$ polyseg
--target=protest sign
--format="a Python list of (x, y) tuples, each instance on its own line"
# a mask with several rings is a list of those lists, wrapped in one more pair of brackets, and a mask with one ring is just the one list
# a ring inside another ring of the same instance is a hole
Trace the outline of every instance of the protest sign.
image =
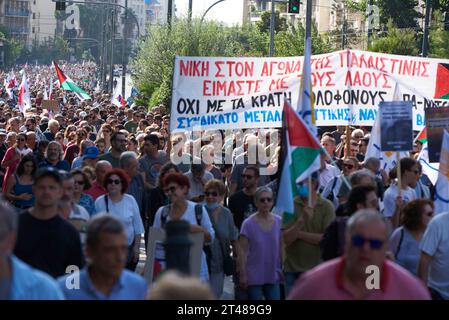
[(41, 105), (42, 109), (46, 109), (55, 113), (60, 111), (60, 109), (58, 101), (54, 100), (42, 100), (42, 104)]
[(426, 122), (427, 133), (428, 147), (428, 156), (430, 162), (439, 162), (440, 158), (440, 153), (444, 131), (445, 130), (449, 130), (449, 107), (442, 107), (440, 108), (428, 108), (425, 110)]
[(412, 111), (412, 105), (411, 101), (393, 101), (387, 102), (385, 101), (380, 103), (379, 107), (380, 111), (381, 142), (381, 151), (391, 151), (396, 152), (407, 151), (411, 151), (413, 148)]
[[(200, 126), (199, 130), (215, 129), (264, 128), (281, 127), (283, 100), (287, 97), (295, 107), (298, 102), (300, 82), (303, 68), (303, 57), (240, 58), (182, 57), (175, 58), (174, 67), (170, 131), (192, 131), (195, 126)], [(424, 108), (431, 106), (449, 106), (449, 60), (393, 55), (353, 50), (345, 50), (332, 53), (312, 56), (311, 62), (312, 72), (311, 77), (315, 107), (314, 111), (317, 126), (350, 125), (372, 126), (377, 115), (379, 102), (392, 100), (395, 84), (400, 83), (402, 94), (401, 100), (413, 102), (413, 130), (421, 130), (424, 125)]]

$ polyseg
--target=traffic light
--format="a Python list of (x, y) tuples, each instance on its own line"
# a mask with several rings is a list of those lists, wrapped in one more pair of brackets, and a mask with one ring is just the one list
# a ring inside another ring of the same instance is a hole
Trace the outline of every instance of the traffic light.
[(288, 7), (288, 13), (292, 13), (297, 14), (299, 13), (300, 5), (300, 0), (289, 0)]
[(66, 9), (66, 2), (63, 0), (58, 0), (56, 3), (56, 11), (65, 11)]

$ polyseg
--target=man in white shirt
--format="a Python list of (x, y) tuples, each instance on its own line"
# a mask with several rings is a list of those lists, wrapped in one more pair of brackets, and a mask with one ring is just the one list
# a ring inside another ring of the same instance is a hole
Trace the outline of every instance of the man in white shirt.
[(434, 217), (430, 222), (420, 243), (421, 255), (418, 267), (418, 275), (424, 283), (426, 283), (430, 290), (431, 295), (433, 300), (449, 300), (449, 216), (449, 212), (445, 212)]
[(417, 161), (411, 158), (403, 158), (400, 160), (401, 174), (401, 179), (400, 194), (399, 196), (397, 184), (391, 184), (384, 194), (384, 206), (383, 215), (390, 220), (391, 223), (394, 228), (398, 226), (401, 207), (405, 204), (417, 198), (414, 188), (415, 188), (419, 177), (419, 171)]
[(336, 167), (327, 163), (326, 161), (326, 157), (327, 157), (323, 152), (321, 155), (321, 162), (320, 175), (319, 188), (320, 192), (324, 190), (324, 189), (332, 180), (334, 178), (340, 175), (341, 174), (340, 170)]

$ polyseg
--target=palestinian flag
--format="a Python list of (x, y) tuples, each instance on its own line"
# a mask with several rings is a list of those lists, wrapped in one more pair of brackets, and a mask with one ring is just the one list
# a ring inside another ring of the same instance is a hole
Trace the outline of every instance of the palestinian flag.
[(423, 144), (426, 142), (427, 142), (427, 134), (426, 127), (424, 127), (424, 129), (419, 133), (415, 139), (415, 142), (419, 142)]
[(449, 64), (445, 64), (439, 63), (441, 64), (438, 64), (436, 81), (436, 85), (434, 98), (437, 99), (442, 99), (449, 100)]
[(82, 101), (87, 99), (91, 99), (91, 97), (84, 91), (75, 84), (75, 82), (65, 75), (56, 62), (53, 62), (54, 64), (61, 88), (67, 91), (71, 91), (75, 93), (78, 98)]
[(284, 101), (284, 134), (282, 148), (285, 156), (281, 160), (283, 165), (279, 185), (276, 202), (276, 211), (283, 212), (284, 222), (288, 222), (289, 218), (291, 218), (294, 212), (294, 198), (298, 195), (297, 188), (297, 184), (307, 179), (314, 172), (320, 170), (320, 156), (321, 148), (320, 144), (301, 117), (297, 114), (288, 101)]

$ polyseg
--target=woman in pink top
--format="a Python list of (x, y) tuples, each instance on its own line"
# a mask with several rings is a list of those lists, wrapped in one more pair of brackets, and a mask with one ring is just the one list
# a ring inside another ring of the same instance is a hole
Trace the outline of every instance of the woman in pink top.
[(254, 195), (257, 212), (246, 219), (242, 224), (239, 242), (240, 252), (238, 256), (238, 270), (240, 279), (239, 283), (242, 288), (247, 289), (249, 300), (262, 300), (263, 296), (266, 300), (280, 300), (280, 289), (279, 285), (281, 270), (280, 262), (281, 248), (281, 218), (270, 211), (273, 205), (273, 194), (270, 188), (266, 187), (259, 187)]
[(2, 192), (5, 193), (6, 191), (7, 182), (9, 178), (15, 171), (18, 164), (23, 157), (33, 151), (26, 146), (26, 133), (19, 133), (15, 144), (7, 150), (1, 164), (2, 168), (6, 169), (6, 172), (4, 178), (5, 183), (4, 183), (2, 188)]

